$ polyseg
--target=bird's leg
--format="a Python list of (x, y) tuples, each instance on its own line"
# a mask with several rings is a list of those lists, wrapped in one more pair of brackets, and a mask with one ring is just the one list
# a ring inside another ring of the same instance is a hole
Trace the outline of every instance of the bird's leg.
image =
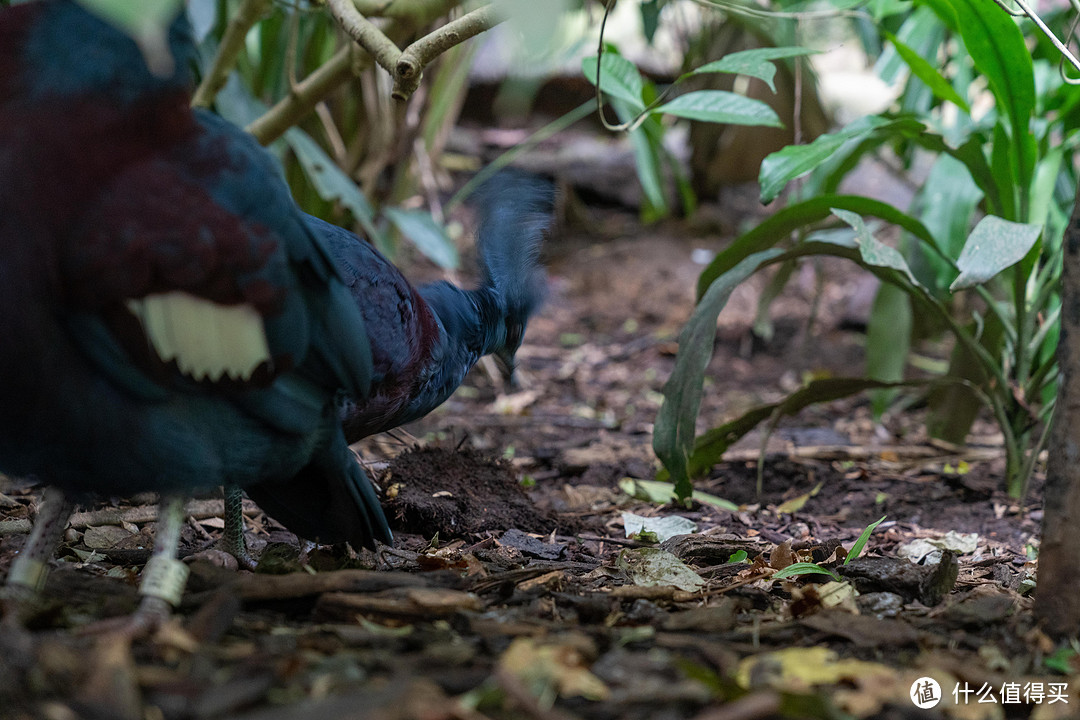
[(47, 487), (30, 535), (23, 548), (12, 563), (0, 595), (0, 651), (0, 666), (7, 670), (17, 667), (27, 671), (35, 661), (34, 642), (22, 624), (28, 607), (44, 586), (48, 573), (48, 563), (59, 542), (74, 506), (60, 488)]
[(131, 616), (112, 618), (92, 623), (79, 629), (79, 634), (117, 634), (134, 638), (152, 633), (168, 620), (174, 607), (179, 605), (189, 572), (188, 566), (176, 557), (181, 532), (186, 516), (184, 495), (166, 494), (160, 499), (153, 551), (143, 570), (139, 590), (140, 604)]
[(48, 563), (59, 542), (74, 507), (60, 488), (48, 487), (45, 491), (32, 531), (22, 550), (13, 561), (6, 579), (2, 594), (5, 606), (3, 615), (6, 622), (19, 622), (19, 613), (22, 607), (36, 596), (44, 586), (48, 573)]
[(185, 499), (182, 495), (169, 494), (161, 496), (153, 552), (143, 571), (139, 591), (141, 598), (140, 604), (130, 621), (129, 629), (134, 634), (151, 631), (157, 628), (170, 616), (172, 608), (179, 606), (189, 570), (187, 566), (176, 557), (181, 531), (185, 518)]
[(244, 520), (242, 510), (242, 490), (239, 486), (226, 484), (223, 488), (224, 500), (224, 530), (220, 545), (223, 550), (235, 557), (240, 567), (253, 571), (258, 563), (249, 553), (244, 534)]

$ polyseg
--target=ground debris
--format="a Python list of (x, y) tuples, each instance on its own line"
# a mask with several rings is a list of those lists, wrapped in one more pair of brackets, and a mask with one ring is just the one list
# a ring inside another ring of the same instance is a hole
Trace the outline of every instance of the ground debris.
[(959, 566), (956, 554), (945, 550), (938, 564), (926, 566), (916, 565), (903, 558), (887, 557), (861, 557), (839, 567), (838, 571), (852, 582), (859, 591), (867, 593), (884, 591), (897, 594), (909, 601), (918, 600), (928, 606), (937, 605), (952, 589), (958, 576)]
[(470, 593), (440, 588), (399, 588), (374, 594), (364, 593), (329, 592), (321, 595), (315, 607), (315, 618), (324, 621), (346, 620), (361, 614), (423, 620), (447, 616), (464, 611), (479, 611), (484, 605), (478, 597)]

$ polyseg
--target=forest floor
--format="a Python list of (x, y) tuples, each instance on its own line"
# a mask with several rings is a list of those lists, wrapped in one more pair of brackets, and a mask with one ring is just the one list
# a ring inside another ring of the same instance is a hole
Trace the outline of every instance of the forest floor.
[[(758, 433), (741, 441), (696, 489), (737, 505), (727, 510), (706, 497), (686, 507), (641, 499), (658, 467), (651, 448), (651, 431), (703, 259), (730, 240), (732, 227), (703, 220), (642, 228), (635, 216), (589, 209), (585, 228), (558, 233), (546, 250), (552, 294), (519, 353), (522, 387), (502, 395), (480, 367), (445, 406), (404, 433), (370, 439), (358, 448), (384, 492), (398, 544), (375, 553), (322, 547), (299, 563), (296, 540), (251, 505), (248, 540), (265, 558), (257, 574), (219, 568), (210, 547), (220, 531), (220, 500), (196, 500), (183, 539), (183, 554), (198, 555), (176, 620), (145, 641), (78, 633), (90, 621), (131, 611), (153, 524), (152, 498), (86, 509), (69, 530), (29, 634), (0, 641), (0, 718), (198, 718), (536, 719), (607, 718), (730, 720), (764, 718), (1063, 718), (1080, 716), (1080, 667), (1069, 663), (1032, 621), (1030, 596), (1041, 516), (1040, 475), (1022, 503), (1002, 493), (1002, 440), (983, 423), (963, 449), (928, 442), (917, 406), (874, 423), (866, 397), (816, 406), (782, 423), (766, 444), (761, 491), (757, 490)], [(767, 344), (750, 336), (761, 279), (738, 289), (724, 312), (701, 415), (702, 430), (797, 388), (805, 374), (857, 375), (863, 366), (860, 330), (874, 287), (845, 266), (825, 263), (796, 273), (774, 308), (775, 335)], [(0, 496), (0, 572), (10, 564), (40, 494), (31, 490)], [(773, 576), (794, 561), (817, 561), (839, 575)], [(841, 559), (866, 527), (883, 516), (861, 557), (845, 566)], [(930, 688), (937, 682), (937, 707), (917, 709), (910, 693)], [(639, 515), (658, 536), (627, 538)]]

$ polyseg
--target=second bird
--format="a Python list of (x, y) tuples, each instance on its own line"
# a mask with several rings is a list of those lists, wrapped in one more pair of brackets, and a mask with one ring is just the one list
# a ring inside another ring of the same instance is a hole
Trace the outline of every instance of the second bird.
[[(414, 288), (398, 269), (368, 243), (348, 231), (307, 215), (307, 227), (324, 240), (363, 316), (373, 361), (373, 380), (366, 400), (345, 399), (340, 413), (347, 440), (351, 443), (421, 418), (443, 403), (460, 385), (470, 368), (484, 355), (494, 355), (506, 380), (512, 379), (515, 357), (529, 320), (545, 297), (546, 279), (539, 262), (540, 247), (553, 215), (554, 191), (550, 182), (512, 169), (499, 173), (481, 187), (470, 203), (478, 212), (479, 287), (468, 291), (444, 281)], [(302, 475), (287, 482), (265, 483), (247, 489), (249, 496), (272, 517), (303, 538), (331, 544), (348, 539), (344, 528), (338, 528), (320, 512), (328, 500), (311, 494), (320, 484), (304, 482)], [(239, 488), (226, 488), (226, 547), (243, 563), (252, 564), (243, 543)]]

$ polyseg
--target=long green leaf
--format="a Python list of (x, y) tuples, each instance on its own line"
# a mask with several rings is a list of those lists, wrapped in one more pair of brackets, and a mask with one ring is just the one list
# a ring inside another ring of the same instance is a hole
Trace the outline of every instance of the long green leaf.
[[(642, 124), (629, 132), (629, 138), (634, 155), (636, 172), (645, 198), (642, 215), (644, 221), (650, 222), (669, 213), (668, 201), (665, 192), (665, 184), (662, 172), (660, 154), (663, 144), (655, 126), (660, 121), (657, 116), (648, 116)], [(633, 119), (636, 112), (628, 103), (618, 98), (613, 98), (611, 103), (622, 123), (626, 123)]]
[(793, 415), (812, 405), (841, 399), (870, 390), (894, 389), (926, 385), (928, 381), (887, 382), (865, 378), (844, 377), (816, 379), (777, 402), (766, 404), (753, 408), (737, 418), (702, 434), (696, 441), (687, 462), (687, 471), (691, 477), (701, 476), (720, 461), (728, 448), (764, 421), (772, 419), (774, 423), (783, 417)]
[(836, 572), (815, 563), (805, 562), (794, 563), (773, 574), (771, 578), (780, 579), (804, 575), (815, 574), (827, 575), (837, 582), (842, 582), (841, 578)]
[(664, 113), (695, 120), (736, 125), (778, 127), (784, 126), (772, 108), (761, 101), (723, 90), (701, 90), (684, 94), (650, 111), (654, 114)]
[[(713, 430), (708, 431), (695, 441), (694, 449), (686, 462), (686, 471), (690, 477), (702, 474), (719, 461), (730, 445), (768, 417), (775, 424), (782, 415), (798, 411), (807, 405), (865, 390), (893, 388), (922, 385), (930, 381), (908, 381), (901, 383), (888, 383), (863, 378), (821, 379), (778, 403), (753, 409), (741, 417)], [(952, 319), (947, 309), (923, 287), (911, 281), (909, 272), (883, 264), (870, 264), (865, 258), (860, 248), (824, 241), (806, 241), (787, 252), (775, 255), (761, 265), (773, 264), (804, 256), (821, 255), (840, 257), (853, 261), (874, 274), (884, 282), (893, 284), (908, 294), (921, 312), (930, 314), (933, 319), (950, 328), (958, 339), (958, 346), (970, 350), (984, 369), (997, 377), (995, 361), (965, 330)], [(951, 377), (947, 382), (969, 384)], [(882, 259), (870, 256), (877, 263)]]
[(1036, 140), (1030, 130), (1030, 124), (1035, 105), (1035, 88), (1032, 58), (1026, 46), (1023, 34), (1012, 17), (996, 8), (987, 7), (984, 0), (926, 0), (943, 19), (961, 35), (966, 48), (979, 72), (985, 76), (1001, 113), (1008, 118), (1011, 140), (1009, 147), (1014, 179), (1019, 185), (1019, 190), (1025, 197), (1028, 192), (1037, 156)]
[(866, 116), (851, 123), (839, 131), (821, 135), (808, 145), (791, 145), (766, 157), (762, 163), (759, 176), (761, 188), (761, 202), (770, 203), (789, 182), (813, 170), (829, 159), (845, 144), (852, 141), (859, 142), (875, 132), (900, 132), (904, 134), (916, 134), (924, 129), (923, 125), (911, 118), (893, 120), (879, 116)]
[[(920, 312), (929, 314), (932, 320), (950, 328), (958, 341), (957, 347), (970, 352), (974, 361), (1003, 387), (1006, 383), (994, 356), (981, 347), (972, 334), (953, 319), (946, 307), (922, 286), (913, 281), (905, 264), (895, 268), (894, 258), (874, 253), (864, 254), (863, 249), (832, 241), (817, 240), (802, 242), (791, 250), (763, 259), (761, 254), (750, 255), (758, 268), (800, 257), (822, 255), (846, 258), (907, 293)], [(774, 425), (783, 414), (795, 412), (809, 404), (847, 395), (857, 391), (934, 384), (930, 381), (909, 381), (902, 383), (886, 383), (865, 378), (821, 379), (779, 403), (753, 409), (741, 417), (703, 435), (694, 442), (694, 448), (688, 457), (678, 457), (678, 467), (664, 462), (668, 470), (676, 469), (690, 477), (702, 474), (719, 461), (729, 446), (768, 417)], [(680, 418), (683, 434), (679, 440), (685, 444), (687, 434), (692, 432), (697, 406), (683, 405), (686, 414)], [(700, 373), (696, 378), (684, 377), (683, 394), (700, 402)], [(788, 208), (793, 211), (784, 222), (818, 209), (810, 202)], [(990, 402), (989, 398), (965, 381), (954, 377), (937, 382), (957, 383), (976, 390), (981, 401)], [(922, 235), (927, 235), (925, 228), (911, 218), (885, 205), (893, 213), (901, 215), (911, 228), (921, 228)], [(726, 275), (720, 275), (712, 284), (727, 288)], [(765, 246), (768, 234), (746, 245)], [(857, 204), (867, 208), (866, 198), (855, 198)], [(673, 433), (669, 423), (665, 433)], [(658, 420), (657, 431), (662, 427)]]
[[(932, 437), (956, 444), (962, 444), (980, 411), (984, 409), (983, 399), (969, 387), (960, 385), (935, 388), (928, 396), (929, 413), (926, 420), (927, 431)], [(951, 352), (948, 374), (965, 378), (977, 386), (986, 386), (993, 375), (986, 372), (986, 363), (974, 348), (958, 343)], [(1006, 329), (999, 314), (989, 314), (980, 325), (973, 321), (968, 324), (966, 330), (989, 356), (999, 358), (1005, 341)]]
[[(950, 257), (958, 257), (962, 248), (976, 210), (984, 195), (974, 181), (968, 168), (952, 155), (941, 155), (934, 164), (924, 183), (917, 200), (918, 212), (923, 223), (939, 242)], [(933, 284), (936, 291), (943, 291), (955, 276), (956, 272), (953, 264), (944, 262), (939, 258), (926, 258), (933, 271)]]
[(457, 269), (459, 262), (459, 256), (455, 245), (446, 234), (442, 227), (435, 222), (430, 213), (420, 210), (407, 210), (388, 206), (383, 212), (399, 231), (411, 241), (425, 256), (444, 269)]
[(832, 208), (833, 213), (856, 231), (856, 239), (863, 261), (870, 265), (897, 270), (905, 274), (912, 285), (921, 285), (911, 271), (902, 254), (897, 250), (879, 241), (870, 231), (862, 217), (858, 214), (841, 208)]
[(740, 237), (721, 253), (703, 270), (698, 282), (698, 297), (702, 296), (714, 280), (727, 272), (747, 256), (768, 248), (788, 238), (792, 232), (810, 226), (832, 216), (834, 208), (848, 210), (864, 216), (873, 216), (902, 227), (918, 239), (937, 255), (943, 255), (932, 235), (918, 220), (888, 204), (869, 198), (851, 195), (826, 195), (801, 202), (782, 209)]
[(776, 90), (774, 82), (776, 70), (775, 60), (814, 54), (818, 52), (807, 48), (797, 47), (765, 47), (729, 53), (719, 60), (709, 63), (693, 70), (690, 75), (713, 73), (723, 73), (738, 74), (756, 78), (765, 82), (774, 93)]
[[(939, 36), (943, 35), (944, 25), (931, 8), (926, 6), (916, 6), (909, 12), (896, 32), (897, 38), (925, 58), (929, 56), (928, 50), (936, 50), (939, 44)], [(892, 45), (884, 45), (875, 65), (875, 71), (882, 80), (890, 85), (899, 83), (906, 64)]]
[[(1054, 188), (1061, 173), (1061, 168), (1065, 155), (1065, 150), (1061, 147), (1055, 147), (1043, 155), (1037, 166), (1032, 187), (1032, 202), (1028, 222), (1040, 225), (1046, 225), (1051, 215), (1051, 208), (1055, 208)], [(1048, 230), (1047, 235), (1052, 233)]]
[(681, 500), (691, 495), (692, 489), (687, 468), (688, 457), (694, 445), (696, 431), (695, 427), (700, 405), (705, 370), (712, 356), (716, 332), (716, 319), (734, 288), (770, 259), (782, 253), (778, 250), (767, 250), (748, 257), (711, 285), (682, 332), (675, 367), (663, 390), (665, 398), (657, 416), (653, 437), (654, 450), (674, 480), (676, 494)]
[[(600, 89), (609, 95), (629, 103), (636, 113), (645, 108), (642, 97), (643, 80), (636, 66), (630, 61), (612, 51), (604, 51), (600, 65)], [(582, 59), (582, 72), (587, 80), (595, 86), (597, 78), (597, 56), (592, 56)]]
[(902, 42), (894, 35), (886, 31), (885, 35), (893, 44), (898, 54), (908, 66), (913, 74), (926, 84), (933, 93), (941, 99), (951, 102), (970, 114), (970, 107), (964, 98), (960, 96), (952, 86), (941, 74), (936, 68), (907, 45)]
[[(627, 477), (619, 481), (619, 488), (628, 495), (635, 498), (662, 505), (671, 502), (683, 502), (676, 495), (674, 487), (671, 483), (652, 480), (646, 480)], [(696, 490), (692, 493), (691, 498), (701, 503), (710, 504), (731, 512), (737, 512), (740, 508), (736, 504), (715, 495)]]
[(885, 520), (886, 516), (882, 516), (880, 519), (872, 523), (865, 528), (860, 535), (849, 551), (843, 563), (845, 566), (859, 556), (866, 545), (873, 530)]
[(373, 210), (366, 197), (355, 183), (341, 170), (309, 135), (298, 127), (292, 127), (282, 136), (295, 154), (302, 168), (321, 198), (328, 201), (337, 201), (349, 209), (368, 235), (370, 240), (380, 246), (382, 236), (375, 224)]
[[(910, 298), (903, 290), (892, 284), (884, 283), (879, 287), (874, 299), (867, 325), (866, 348), (866, 373), (868, 378), (888, 382), (902, 381), (907, 363), (913, 323), (913, 314)], [(879, 419), (897, 393), (891, 389), (872, 392), (871, 402), (874, 418)]]
[(1007, 175), (1001, 178), (994, 174), (984, 152), (982, 137), (975, 135), (958, 147), (954, 148), (944, 141), (943, 137), (935, 133), (925, 132), (911, 137), (915, 143), (937, 154), (946, 154), (961, 162), (970, 174), (973, 181), (986, 196), (988, 211), (997, 214), (1003, 214), (1002, 183), (1011, 194), (1011, 178)]

